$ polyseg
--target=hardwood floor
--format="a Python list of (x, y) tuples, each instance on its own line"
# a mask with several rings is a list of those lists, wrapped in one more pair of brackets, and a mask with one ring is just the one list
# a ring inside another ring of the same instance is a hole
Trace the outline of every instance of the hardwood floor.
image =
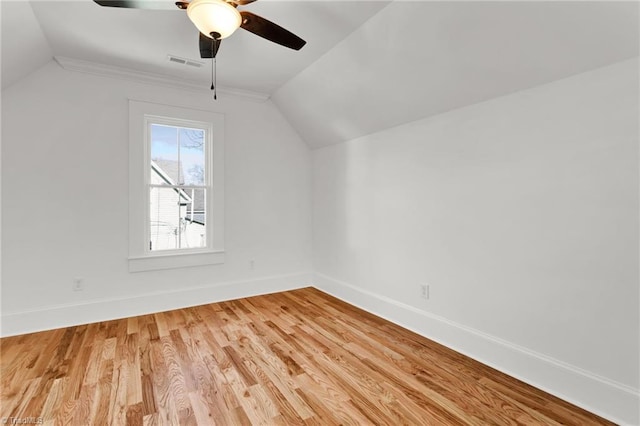
[(582, 425), (611, 423), (435, 343), (311, 288), (298, 290), (125, 319), (92, 324), (1, 339), (1, 417), (42, 419), (45, 425), (247, 425), (251, 424), (322, 425), (402, 425), (486, 425), (491, 424)]

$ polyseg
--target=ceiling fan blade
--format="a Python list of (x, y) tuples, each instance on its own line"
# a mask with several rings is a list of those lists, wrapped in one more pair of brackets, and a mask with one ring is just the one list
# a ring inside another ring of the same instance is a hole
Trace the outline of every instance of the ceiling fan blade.
[(177, 10), (176, 1), (162, 0), (94, 0), (94, 2), (101, 6), (109, 7), (128, 8), (162, 10)]
[(243, 6), (254, 2), (258, 0), (229, 0), (229, 2), (234, 4), (237, 5)]
[[(213, 39), (204, 35), (203, 33), (199, 33), (199, 46), (200, 54), (201, 58), (213, 58), (216, 56), (221, 44), (221, 39)], [(211, 50), (213, 46), (213, 51)]]
[(266, 39), (286, 47), (296, 50), (300, 50), (306, 43), (304, 40), (287, 30), (272, 22), (250, 12), (245, 11), (241, 11), (242, 20), (241, 27), (246, 30)]

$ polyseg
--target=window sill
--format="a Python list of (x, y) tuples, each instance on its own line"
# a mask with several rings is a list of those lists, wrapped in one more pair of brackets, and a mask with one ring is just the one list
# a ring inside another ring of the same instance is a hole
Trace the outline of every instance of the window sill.
[(225, 251), (208, 251), (206, 252), (177, 253), (161, 254), (155, 254), (146, 256), (132, 257), (128, 258), (129, 268), (129, 272), (139, 272), (156, 270), (180, 268), (209, 265), (220, 264), (224, 263), (225, 259)]

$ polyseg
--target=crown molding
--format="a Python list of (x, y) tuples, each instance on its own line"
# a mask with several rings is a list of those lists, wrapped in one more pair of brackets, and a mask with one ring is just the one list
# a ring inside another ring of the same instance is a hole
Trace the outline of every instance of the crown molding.
[[(54, 56), (54, 60), (65, 70), (79, 72), (120, 79), (128, 80), (141, 83), (159, 85), (174, 88), (184, 89), (201, 93), (203, 89), (202, 83), (191, 80), (186, 80), (170, 76), (142, 71), (99, 63), (60, 56)], [(238, 97), (255, 101), (263, 102), (269, 99), (270, 94), (266, 93), (227, 87), (217, 87), (218, 94)]]

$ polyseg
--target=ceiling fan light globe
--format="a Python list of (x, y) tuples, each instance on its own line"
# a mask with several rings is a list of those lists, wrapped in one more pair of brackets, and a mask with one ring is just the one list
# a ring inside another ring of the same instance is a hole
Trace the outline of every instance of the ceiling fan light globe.
[(242, 19), (240, 13), (231, 5), (222, 0), (192, 0), (187, 7), (187, 15), (199, 31), (205, 35), (211, 37), (211, 33), (218, 33), (220, 39), (230, 36), (241, 24)]

